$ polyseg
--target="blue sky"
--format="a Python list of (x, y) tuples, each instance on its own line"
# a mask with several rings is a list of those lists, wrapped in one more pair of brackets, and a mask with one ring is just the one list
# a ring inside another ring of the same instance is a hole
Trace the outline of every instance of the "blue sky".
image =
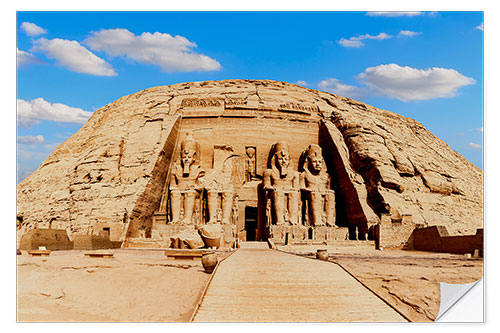
[(17, 12), (17, 50), (18, 57), (17, 80), (18, 147), (17, 152), (18, 182), (33, 172), (56, 147), (79, 129), (93, 111), (123, 96), (151, 87), (191, 81), (234, 79), (269, 79), (299, 84), (349, 97), (415, 119), (478, 167), (483, 168), (483, 12), (413, 12), (409, 13), (357, 12), (69, 12)]

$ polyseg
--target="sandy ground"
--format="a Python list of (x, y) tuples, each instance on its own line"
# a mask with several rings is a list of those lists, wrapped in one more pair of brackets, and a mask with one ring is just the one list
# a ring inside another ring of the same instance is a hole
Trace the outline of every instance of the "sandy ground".
[[(476, 258), (466, 259), (463, 255), (459, 255), (413, 251), (389, 250), (378, 251), (371, 248), (337, 247), (324, 247), (320, 248), (327, 248), (329, 253), (329, 260), (339, 264), (359, 280), (406, 316), (412, 321), (419, 322), (425, 322), (434, 321), (439, 313), (440, 303), (440, 282), (458, 284), (469, 283), (479, 280), (483, 275), (483, 258)], [(280, 249), (314, 258), (318, 246), (294, 246), (292, 247), (281, 247)]]
[[(18, 321), (54, 322), (184, 322), (188, 320), (210, 276), (204, 272), (200, 260), (167, 260), (163, 251), (145, 250), (114, 250), (115, 256), (111, 259), (85, 257), (82, 251), (53, 251), (49, 257), (31, 257), (25, 251), (17, 257), (18, 264), (17, 281), (17, 298)], [(369, 247), (329, 247), (330, 260), (336, 262), (412, 321), (433, 321), (439, 312), (440, 296), (440, 282), (453, 283), (471, 283), (483, 276), (483, 262), (481, 258), (466, 259), (463, 255), (442, 254), (396, 250), (377, 251)], [(287, 246), (279, 249), (303, 255), (313, 257), (319, 246)]]
[(188, 321), (195, 306), (210, 276), (204, 271), (200, 260), (176, 260), (166, 259), (163, 251), (145, 250), (114, 250), (115, 258), (89, 258), (84, 256), (84, 251), (53, 251), (49, 257), (31, 257), (24, 250), (22, 255), (17, 255), (17, 305), (18, 321), (51, 322), (181, 322)]

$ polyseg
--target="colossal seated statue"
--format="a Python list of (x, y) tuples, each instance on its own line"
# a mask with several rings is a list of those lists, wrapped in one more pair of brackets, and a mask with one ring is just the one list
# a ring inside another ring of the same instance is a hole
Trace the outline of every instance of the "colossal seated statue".
[(293, 170), (290, 166), (290, 157), (288, 144), (282, 141), (278, 141), (271, 149), (272, 156), (271, 163), (271, 168), (264, 171), (263, 182), (263, 187), (272, 200), (272, 209), (275, 220), (274, 224), (282, 225), (288, 223), (294, 225), (299, 223), (298, 219), (300, 190), (299, 187), (299, 173)]
[(234, 192), (232, 178), (232, 157), (234, 156), (232, 147), (227, 145), (214, 145), (214, 159), (213, 168), (205, 178), (205, 188), (207, 192), (207, 205), (209, 218), (208, 223), (211, 224), (215, 223), (230, 224), (233, 204)]
[[(178, 162), (173, 165), (170, 183), (170, 196), (171, 218), (171, 223), (193, 224), (192, 219), (196, 201), (203, 189), (202, 182), (205, 172), (197, 162), (197, 151), (199, 151), (198, 143), (194, 139), (191, 134), (187, 133), (186, 138), (181, 142), (180, 161), (180, 166)], [(183, 216), (181, 221), (181, 206), (183, 209)]]
[(305, 195), (305, 199), (308, 205), (309, 223), (314, 226), (323, 226), (321, 225), (333, 226), (335, 217), (335, 198), (334, 191), (330, 189), (331, 181), (325, 165), (321, 147), (315, 144), (311, 144), (305, 152), (305, 156), (303, 168), (304, 170), (300, 176), (300, 186)]

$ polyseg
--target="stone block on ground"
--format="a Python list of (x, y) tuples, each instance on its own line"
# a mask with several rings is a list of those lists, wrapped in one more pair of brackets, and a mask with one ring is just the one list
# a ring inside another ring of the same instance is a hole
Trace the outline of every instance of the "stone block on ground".
[(69, 250), (73, 249), (73, 243), (69, 239), (66, 230), (54, 229), (32, 229), (27, 232), (21, 237), (20, 245), (19, 249), (27, 251), (40, 249), (38, 248), (42, 246), (49, 250)]
[(199, 229), (200, 234), (204, 242), (206, 247), (210, 248), (214, 247), (218, 248), (227, 246), (224, 240), (224, 230), (221, 224), (207, 224)]
[(201, 248), (205, 245), (203, 241), (197, 230), (185, 230), (171, 237), (171, 241), (170, 248), (187, 248), (196, 249)]

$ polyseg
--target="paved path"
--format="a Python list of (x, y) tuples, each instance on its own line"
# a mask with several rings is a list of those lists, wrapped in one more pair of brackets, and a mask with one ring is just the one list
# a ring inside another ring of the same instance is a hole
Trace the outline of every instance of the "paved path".
[(193, 321), (204, 322), (348, 322), (355, 321), (402, 322), (406, 320), (358, 282), (336, 264), (297, 256), (268, 249), (266, 243), (244, 243), (238, 251), (221, 263), (211, 283), (196, 315)]

